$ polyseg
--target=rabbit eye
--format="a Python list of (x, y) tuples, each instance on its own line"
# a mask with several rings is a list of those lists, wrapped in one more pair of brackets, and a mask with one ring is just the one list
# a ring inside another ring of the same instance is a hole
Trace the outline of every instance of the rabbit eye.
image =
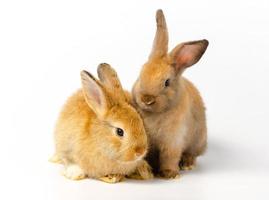
[(165, 87), (168, 87), (170, 84), (170, 79), (167, 79), (165, 82)]
[(121, 137), (124, 135), (124, 131), (120, 128), (116, 128), (116, 134)]

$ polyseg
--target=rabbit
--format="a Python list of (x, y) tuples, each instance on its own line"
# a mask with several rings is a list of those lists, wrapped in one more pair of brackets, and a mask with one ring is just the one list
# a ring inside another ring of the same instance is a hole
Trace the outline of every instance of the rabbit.
[(110, 183), (115, 183), (121, 181), (126, 175), (139, 174), (142, 180), (152, 178), (150, 167), (144, 159), (147, 152), (148, 143), (142, 119), (135, 109), (131, 106), (121, 86), (116, 73), (113, 78), (118, 83), (117, 87), (109, 86), (101, 81), (106, 82), (107, 78), (100, 73), (111, 68), (108, 64), (100, 64), (98, 67), (98, 74), (100, 74), (102, 81), (97, 80), (88, 71), (81, 71), (82, 90), (81, 88), (68, 99), (63, 108), (56, 124), (54, 136), (55, 136), (55, 146), (56, 152), (51, 159), (52, 162), (62, 163), (65, 167), (63, 175), (72, 180), (79, 180), (87, 177), (101, 180)]
[(143, 119), (150, 145), (149, 149), (148, 158), (149, 163), (154, 169), (155, 173), (165, 178), (174, 178), (179, 177), (179, 169), (183, 170), (192, 169), (195, 165), (196, 157), (200, 155), (206, 150), (207, 142), (207, 131), (205, 109), (203, 101), (196, 87), (188, 80), (182, 76), (184, 70), (198, 62), (206, 50), (209, 43), (206, 39), (202, 40), (181, 43), (168, 53), (168, 32), (164, 15), (162, 10), (157, 10), (156, 15), (156, 20), (157, 28), (152, 50), (147, 62), (143, 66), (139, 76), (134, 85), (132, 91), (133, 105), (137, 108)]

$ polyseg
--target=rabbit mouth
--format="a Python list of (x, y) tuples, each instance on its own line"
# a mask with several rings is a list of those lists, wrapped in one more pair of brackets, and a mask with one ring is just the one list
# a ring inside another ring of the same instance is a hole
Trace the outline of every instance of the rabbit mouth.
[(117, 162), (123, 164), (130, 164), (138, 162), (142, 160), (143, 160), (144, 156), (145, 158), (146, 153), (147, 152), (143, 153), (143, 154), (138, 156), (134, 156), (134, 158), (129, 160), (118, 159)]
[(136, 99), (135, 98), (135, 102), (141, 110), (149, 112), (153, 112), (154, 111), (153, 106), (154, 105), (147, 105), (144, 103)]
[(135, 102), (137, 106), (142, 111), (152, 114), (157, 113), (161, 113), (166, 111), (170, 109), (169, 103), (166, 103), (166, 105), (162, 105), (162, 103), (158, 103), (160, 102), (156, 101), (157, 102), (151, 105), (148, 105), (139, 100), (135, 100)]

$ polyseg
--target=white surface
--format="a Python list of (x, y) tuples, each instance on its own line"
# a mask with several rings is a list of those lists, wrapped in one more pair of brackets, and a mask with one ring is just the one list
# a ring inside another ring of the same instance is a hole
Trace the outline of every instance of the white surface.
[[(93, 4), (88, 1), (0, 1), (0, 89), (1, 93), (0, 104), (0, 150), (1, 154), (0, 173), (1, 192), (0, 199), (82, 199), (208, 199), (268, 199), (269, 172), (268, 143), (269, 96), (268, 92), (269, 58), (268, 54), (269, 40), (269, 4), (267, 0), (243, 1), (174, 1), (167, 4), (160, 0), (150, 1), (97, 1)], [(107, 62), (116, 68), (125, 88), (130, 89), (149, 53), (155, 31), (155, 10), (162, 7), (166, 16), (170, 34), (170, 48), (174, 47), (178, 42), (206, 38), (210, 41), (210, 47), (199, 63), (184, 74), (199, 87), (208, 108), (209, 145), (208, 152), (198, 160), (198, 169), (183, 174), (179, 180), (128, 181), (113, 185), (91, 180), (75, 182), (67, 180), (60, 175), (61, 167), (47, 162), (48, 157), (53, 153), (53, 127), (60, 108), (66, 99), (80, 84), (79, 73), (81, 69), (87, 69), (96, 75), (96, 66), (101, 62)]]

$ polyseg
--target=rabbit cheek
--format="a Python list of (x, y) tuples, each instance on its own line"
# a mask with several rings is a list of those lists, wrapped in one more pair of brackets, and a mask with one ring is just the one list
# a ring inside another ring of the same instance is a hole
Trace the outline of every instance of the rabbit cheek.
[(165, 97), (166, 99), (164, 103), (165, 103), (167, 107), (172, 106), (173, 102), (176, 102), (177, 98), (177, 91), (175, 91), (175, 90), (171, 88), (172, 89), (170, 89), (166, 92)]
[(167, 109), (168, 105), (169, 105), (168, 101), (169, 101), (166, 96), (167, 95), (159, 95), (156, 99), (156, 103), (150, 107), (151, 111), (154, 112), (162, 112)]
[(124, 157), (124, 161), (136, 161), (140, 160), (145, 156), (146, 152), (146, 146), (143, 146), (139, 145), (141, 146), (136, 146), (131, 148), (127, 150)]
[(127, 149), (123, 157), (123, 161), (127, 162), (132, 161), (134, 161), (136, 159), (135, 152), (133, 149), (129, 149), (128, 151)]
[(118, 159), (119, 155), (118, 156), (118, 152), (120, 152), (121, 146), (121, 142), (116, 138), (112, 138), (114, 137), (110, 138), (109, 142), (107, 142), (111, 145), (107, 145), (107, 143), (105, 143), (104, 148), (104, 150), (107, 156), (112, 159)]

